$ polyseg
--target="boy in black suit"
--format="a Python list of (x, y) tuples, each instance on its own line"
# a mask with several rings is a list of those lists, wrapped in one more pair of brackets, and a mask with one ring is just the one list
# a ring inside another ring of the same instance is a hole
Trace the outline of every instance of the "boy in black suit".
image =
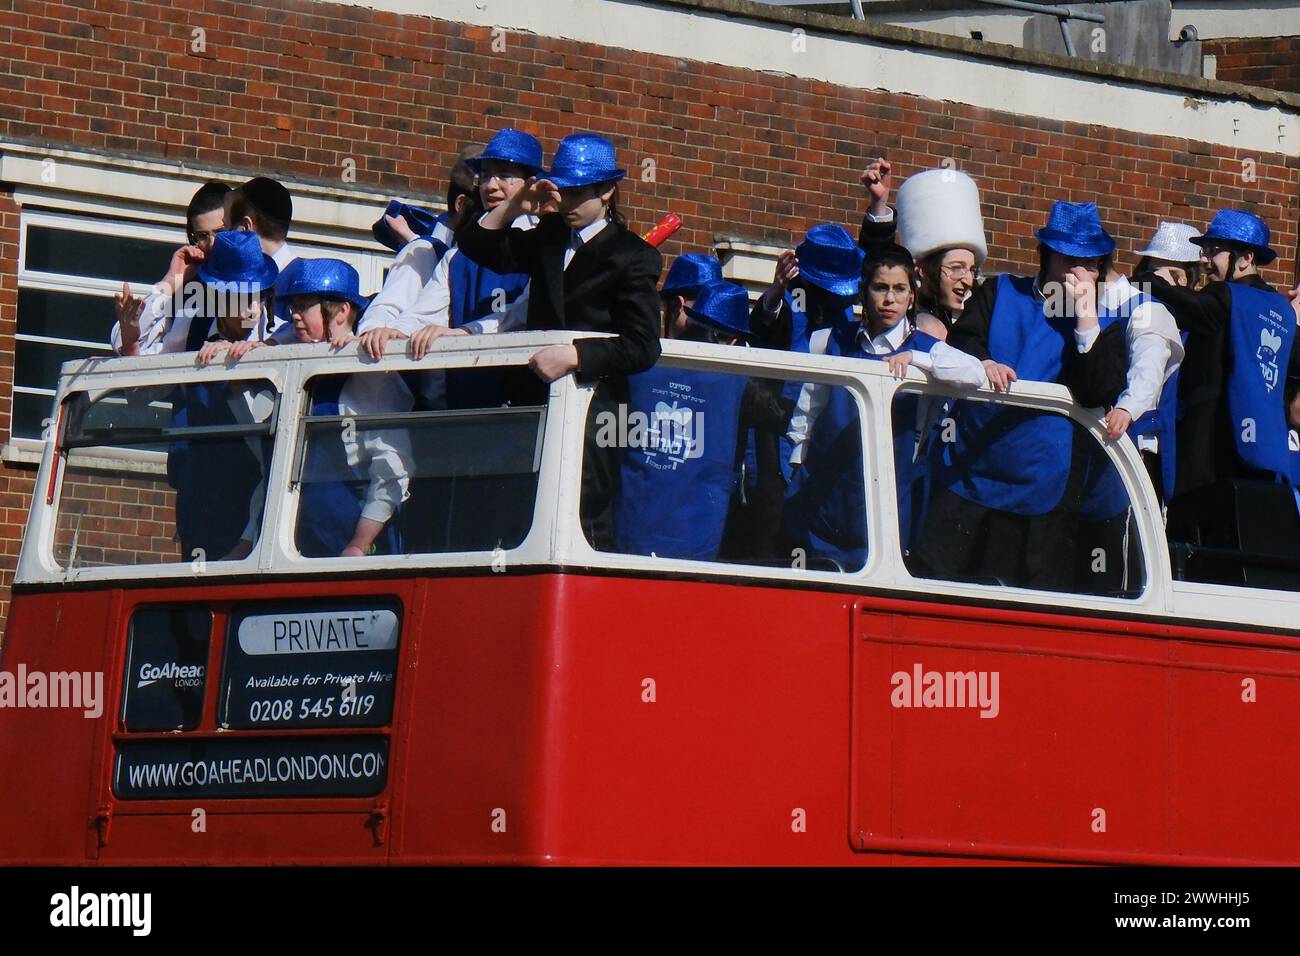
[[(528, 273), (531, 279), (527, 318), (528, 330), (561, 329), (617, 333), (614, 339), (584, 339), (571, 345), (544, 348), (531, 357), (530, 366), (537, 379), (530, 383), (518, 382), (510, 391), (512, 404), (543, 403), (547, 393), (540, 386), (572, 373), (579, 384), (597, 386), (590, 409), (583, 474), (582, 524), (593, 547), (607, 547), (612, 539), (609, 512), (623, 449), (597, 447), (594, 423), (603, 411), (617, 413), (617, 405), (628, 402), (626, 376), (652, 367), (660, 355), (658, 281), (662, 266), (662, 254), (626, 228), (617, 206), (617, 182), (626, 172), (615, 167), (613, 143), (595, 134), (574, 134), (561, 141), (551, 170), (479, 221), (468, 223), (457, 237), (461, 253), (499, 273)], [(507, 228), (521, 213), (541, 216), (536, 229), (526, 231)]]

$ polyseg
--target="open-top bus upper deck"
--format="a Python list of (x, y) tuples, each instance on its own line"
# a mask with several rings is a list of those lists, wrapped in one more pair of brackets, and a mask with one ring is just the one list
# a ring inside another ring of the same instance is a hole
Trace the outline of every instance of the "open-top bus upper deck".
[[(700, 561), (590, 540), (581, 519), (592, 391), (564, 377), (541, 405), (342, 409), (339, 384), (399, 377), (413, 394), (430, 383), (474, 395), (567, 332), (446, 340), (421, 362), (308, 345), (259, 350), (234, 365), (196, 368), (192, 354), (71, 363), (64, 369), (18, 571), (3, 659), (7, 672), (104, 674), (103, 716), (46, 706), (0, 711), (0, 747), (9, 859), (30, 862), (548, 862), (873, 863), (962, 858), (1105, 862), (1294, 862), (1300, 858), (1300, 824), (1278, 809), (1300, 773), (1288, 730), (1300, 710), (1300, 596), (1280, 588), (1175, 579), (1159, 505), (1131, 441), (1107, 442), (1101, 422), (1059, 386), (1018, 381), (1008, 395), (934, 384), (914, 370), (901, 383), (880, 363), (666, 341), (659, 368), (683, 373), (660, 419), (682, 422), (700, 375), (795, 390), (814, 382), (854, 411), (862, 449), (852, 511), (866, 521), (859, 560), (740, 544)], [(1063, 422), (1107, 496), (1092, 536), (1060, 541), (1061, 583), (1046, 591), (1014, 579), (939, 579), (917, 564), (908, 547), (930, 491), (903, 485), (901, 432), (989, 402), (1009, 414)], [(358, 558), (321, 550), (315, 492), (348, 482), (398, 487), (400, 538)], [(233, 509), (198, 505), (178, 474), (193, 463), (247, 481)], [(178, 417), (183, 389), (198, 389), (231, 415), (216, 425)], [(743, 450), (735, 414), (706, 415), (699, 438)], [(621, 522), (657, 520), (649, 506), (615, 509)], [(689, 467), (689, 454), (662, 448), (664, 468)], [(398, 464), (380, 475), (357, 467), (388, 454)], [(189, 827), (195, 807), (209, 820), (203, 838)]]

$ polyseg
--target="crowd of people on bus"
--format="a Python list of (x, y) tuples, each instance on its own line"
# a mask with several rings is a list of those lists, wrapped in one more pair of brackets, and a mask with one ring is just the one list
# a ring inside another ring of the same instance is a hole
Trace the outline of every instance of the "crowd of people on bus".
[[(778, 256), (772, 283), (753, 303), (712, 254), (678, 254), (660, 287), (661, 252), (630, 230), (619, 207), (620, 169), (610, 140), (587, 132), (564, 137), (548, 166), (537, 138), (509, 127), (459, 155), (448, 177), (445, 213), (391, 201), (372, 231), (396, 255), (378, 294), (363, 298), (356, 269), (340, 259), (304, 257), (291, 245), (292, 199), (282, 184), (260, 176), (234, 188), (211, 182), (198, 189), (187, 211), (188, 238), (149, 297), (120, 294), (111, 344), (121, 356), (194, 351), (198, 365), (237, 361), (254, 349), (293, 343), (350, 343), (375, 360), (396, 349), (421, 360), (441, 337), (555, 329), (614, 333), (536, 350), (526, 369), (417, 371), (321, 378), (310, 396), (313, 416), (338, 416), (544, 405), (548, 384), (568, 375), (593, 390), (584, 450), (581, 521), (595, 548), (674, 558), (788, 563), (792, 553), (845, 570), (862, 566), (868, 547), (862, 432), (852, 391), (828, 384), (684, 369), (658, 363), (663, 337), (885, 362), (898, 378), (912, 366), (949, 385), (1008, 391), (1017, 380), (1065, 384), (1081, 405), (1102, 409), (1109, 440), (1128, 435), (1141, 453), (1173, 539), (1218, 544), (1224, 481), (1257, 480), (1285, 495), (1284, 524), (1300, 521), (1300, 348), (1294, 347), (1300, 299), (1267, 284), (1259, 270), (1275, 258), (1268, 226), (1248, 210), (1220, 209), (1206, 227), (1161, 221), (1127, 277), (1095, 203), (1059, 200), (1039, 230), (1037, 273), (981, 278), (988, 251), (977, 183), (958, 169), (916, 171), (893, 193), (891, 163), (877, 159), (861, 176), (868, 204), (856, 239), (840, 224), (812, 224), (799, 246)], [(900, 389), (892, 407), (899, 529), (910, 567), (927, 575), (1059, 589), (1077, 584), (1077, 569), (1061, 557), (1063, 543), (1127, 541), (1131, 506), (1113, 465), (1089, 433), (1061, 414)], [(297, 545), (308, 556), (401, 553), (404, 509), (419, 462), (403, 430), (387, 426), (344, 437), (333, 479), (303, 487)], [(233, 558), (250, 553), (268, 452), (262, 438), (220, 461), (197, 441), (174, 441), (168, 462), (182, 547)], [(204, 379), (176, 389), (173, 425), (237, 424), (265, 418), (274, 402), (254, 384), (232, 392)], [(631, 411), (650, 418), (649, 441), (630, 448), (601, 429)], [(709, 441), (691, 428), (708, 420)]]

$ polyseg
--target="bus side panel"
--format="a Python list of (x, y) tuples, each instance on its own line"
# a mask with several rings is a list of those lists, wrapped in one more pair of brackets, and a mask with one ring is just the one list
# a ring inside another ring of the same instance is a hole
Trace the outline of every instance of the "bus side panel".
[(543, 864), (549, 862), (545, 848), (546, 788), (541, 772), (549, 755), (544, 739), (546, 727), (559, 716), (550, 709), (558, 698), (553, 682), (564, 677), (567, 662), (555, 656), (554, 591), (563, 575), (512, 575), (508, 572), (480, 577), (428, 579), (416, 674), (398, 732), (406, 741), (401, 773), (401, 804), (393, 861), (406, 863)]
[[(1300, 707), (1300, 661), (1295, 652), (1199, 643), (1156, 634), (1140, 625), (1080, 619), (1048, 626), (1016, 612), (965, 614), (958, 608), (910, 613), (880, 613), (863, 599), (856, 640), (855, 717), (862, 758), (891, 742), (893, 757), (889, 775), (878, 774), (876, 760), (860, 759), (854, 771), (858, 794), (851, 827), (862, 849), (880, 853), (948, 854), (1086, 863), (1294, 863), (1300, 859), (1300, 826), (1284, 808), (1300, 783), (1300, 748), (1289, 728)], [(1253, 673), (1268, 688), (1269, 705), (1243, 702), (1242, 678)], [(997, 690), (972, 703), (962, 686)]]
[(551, 711), (549, 779), (553, 802), (547, 847), (556, 860), (571, 863), (732, 864), (862, 863), (850, 850), (846, 829), (850, 746), (849, 627), (850, 597), (826, 593), (691, 582), (568, 575), (562, 579), (562, 614), (556, 632), (555, 688), (562, 698)]
[[(94, 801), (96, 783), (90, 771), (98, 759), (98, 750), (117, 717), (111, 642), (105, 632), (117, 601), (114, 592), (107, 590), (78, 595), (73, 601), (60, 594), (16, 594), (12, 602), (0, 660), (0, 668), (19, 697), (0, 708), (0, 860), (6, 863), (85, 864), (94, 856), (98, 842)], [(50, 707), (55, 701), (47, 694), (44, 707), (29, 706), (37, 701), (32, 675), (40, 674), (48, 687), (52, 674), (81, 674), (82, 706)], [(19, 676), (26, 674), (25, 687), (16, 686)], [(90, 703), (98, 690), (97, 706), (87, 709)]]
[(1173, 789), (1169, 823), (1171, 844), (1181, 848), (1208, 847), (1246, 859), (1264, 862), (1300, 863), (1300, 814), (1294, 809), (1300, 789), (1300, 737), (1296, 734), (1300, 708), (1300, 652), (1262, 649), (1242, 650), (1182, 643), (1173, 648), (1178, 664), (1172, 715), (1176, 731), (1172, 741)]

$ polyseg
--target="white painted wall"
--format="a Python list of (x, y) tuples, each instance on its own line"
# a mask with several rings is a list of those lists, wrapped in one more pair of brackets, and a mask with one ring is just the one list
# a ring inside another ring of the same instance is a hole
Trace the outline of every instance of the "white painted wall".
[(1176, 38), (1180, 29), (1189, 23), (1197, 27), (1199, 39), (1300, 36), (1300, 0), (1173, 0), (1173, 15), (1170, 28), (1170, 39)]
[(837, 35), (797, 35), (784, 26), (629, 0), (440, 0), (431, 7), (427, 0), (336, 0), (341, 3), (503, 29), (508, 57), (509, 32), (524, 32), (758, 71), (775, 72), (854, 88), (911, 94), (929, 99), (1091, 125), (1103, 114), (1113, 127), (1265, 152), (1300, 148), (1300, 111), (1187, 96), (1187, 92), (995, 61), (976, 56)]

